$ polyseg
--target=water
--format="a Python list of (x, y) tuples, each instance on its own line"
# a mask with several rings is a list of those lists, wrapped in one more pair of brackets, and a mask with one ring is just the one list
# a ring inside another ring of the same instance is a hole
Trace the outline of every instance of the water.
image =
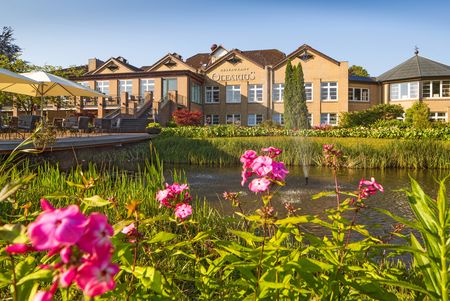
[[(395, 214), (409, 219), (412, 215), (408, 206), (405, 193), (400, 190), (410, 188), (409, 175), (416, 179), (427, 193), (434, 198), (437, 190), (437, 185), (435, 179), (440, 179), (446, 176), (449, 172), (444, 170), (419, 170), (389, 169), (383, 170), (343, 169), (338, 171), (338, 177), (341, 191), (357, 191), (359, 180), (364, 177), (369, 180), (372, 176), (385, 187), (385, 192), (377, 194), (366, 201), (368, 208), (362, 210), (358, 218), (358, 222), (367, 225), (369, 230), (376, 235), (382, 235), (390, 231), (395, 221), (383, 214), (373, 209), (380, 208), (388, 210)], [(244, 210), (250, 212), (261, 206), (261, 201), (257, 201), (257, 196), (245, 187), (240, 186), (240, 167), (222, 167), (176, 166), (177, 170), (184, 170), (193, 195), (206, 199), (210, 205), (226, 215), (230, 215), (237, 210), (222, 197), (223, 192), (237, 192), (242, 191), (241, 198)], [(316, 167), (312, 167), (307, 170), (309, 179), (308, 184), (305, 183), (303, 167), (289, 167), (290, 172), (286, 180), (286, 186), (279, 189), (275, 194), (273, 201), (274, 206), (277, 210), (280, 217), (286, 214), (283, 203), (288, 202), (300, 209), (299, 214), (312, 214), (326, 218), (325, 209), (336, 207), (336, 195), (329, 196), (316, 200), (311, 200), (311, 196), (323, 191), (334, 191), (334, 182), (331, 169)], [(175, 167), (166, 168), (169, 182), (171, 170)], [(315, 226), (309, 226), (313, 231)]]

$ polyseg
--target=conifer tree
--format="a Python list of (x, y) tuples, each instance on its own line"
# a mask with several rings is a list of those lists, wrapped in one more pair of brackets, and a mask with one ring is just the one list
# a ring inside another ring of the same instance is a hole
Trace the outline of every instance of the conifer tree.
[(309, 128), (308, 115), (308, 111), (306, 103), (306, 96), (304, 78), (303, 70), (300, 62), (296, 69), (296, 77), (295, 75), (296, 83), (296, 92), (294, 104), (295, 105), (296, 121), (296, 128), (301, 129), (305, 129)]
[(294, 121), (295, 117), (292, 106), (294, 90), (293, 79), (294, 72), (294, 68), (292, 65), (290, 60), (288, 60), (285, 73), (285, 80), (283, 97), (284, 109), (284, 122), (286, 128), (291, 129), (295, 127)]
[(289, 60), (286, 67), (285, 79), (284, 96), (283, 100), (284, 102), (284, 115), (285, 127), (291, 129), (305, 129), (309, 127), (308, 118), (308, 112), (306, 104), (306, 96), (304, 86), (304, 79), (302, 67), (300, 62), (298, 66), (293, 66)]

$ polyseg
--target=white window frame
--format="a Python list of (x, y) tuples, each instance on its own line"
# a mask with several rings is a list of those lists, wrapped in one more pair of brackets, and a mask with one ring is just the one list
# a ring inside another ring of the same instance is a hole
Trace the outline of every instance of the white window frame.
[[(336, 113), (321, 113), (320, 120), (321, 124), (329, 125), (333, 126), (337, 126), (338, 124), (338, 114)], [(330, 123), (331, 117), (331, 115), (336, 115), (336, 123), (334, 124)], [(326, 117), (326, 121), (324, 124), (322, 121), (322, 115), (326, 115), (327, 119)]]
[(272, 116), (272, 121), (277, 123), (281, 125), (284, 125), (284, 114), (282, 113), (273, 113)]
[(310, 126), (314, 125), (313, 124), (313, 114), (312, 113), (308, 113), (308, 114), (307, 118)]
[[(226, 124), (242, 125), (241, 124), (241, 114), (227, 114), (226, 117)], [(229, 117), (231, 118), (231, 122), (229, 122)], [(238, 119), (240, 120), (237, 120)]]
[[(306, 102), (313, 102), (313, 83), (311, 82), (305, 82), (304, 85), (306, 100), (305, 98)], [(306, 92), (307, 92), (308, 89), (310, 92), (310, 94), (311, 96), (309, 100)]]
[[(251, 103), (262, 103), (263, 101), (263, 85), (261, 84), (249, 84), (248, 87), (248, 102)], [(259, 96), (260, 94), (260, 98)]]
[[(354, 102), (370, 102), (370, 90), (369, 88), (357, 87), (349, 87), (349, 101)], [(355, 96), (355, 90), (360, 90), (360, 94), (361, 98), (360, 99), (356, 99)], [(363, 90), (367, 90), (367, 100), (364, 100), (363, 97)]]
[[(446, 122), (448, 121), (448, 117), (447, 112), (430, 112), (429, 120), (436, 122)], [(444, 116), (437, 116), (440, 114), (444, 114)]]
[(104, 80), (106, 81), (97, 81), (95, 82), (96, 88), (96, 90), (104, 94), (109, 95), (110, 93), (110, 85), (109, 80)]
[[(206, 115), (205, 116), (205, 123), (206, 125), (211, 125), (211, 126), (215, 125), (219, 125), (220, 123), (220, 116), (217, 114), (208, 114)], [(208, 124), (207, 121), (208, 117), (210, 119), (210, 123)]]
[[(423, 81), (422, 84), (422, 97), (425, 99), (435, 99), (446, 98), (450, 98), (450, 95), (446, 96), (444, 96), (444, 82), (446, 82), (450, 87), (450, 80), (430, 80), (428, 81)], [(439, 82), (439, 94), (440, 95), (436, 96), (432, 93), (433, 91), (433, 83), (436, 83), (434, 82)], [(425, 88), (424, 88), (426, 83), (429, 83), (430, 87), (429, 90), (430, 96), (425, 96)]]
[[(326, 102), (337, 102), (339, 97), (338, 98), (339, 94), (338, 82), (336, 81), (332, 82), (331, 81), (327, 82), (321, 82), (321, 90), (320, 88), (321, 101)], [(332, 89), (336, 89), (336, 97), (335, 99), (331, 98), (331, 91)], [(326, 98), (324, 98), (323, 90), (325, 89), (326, 91)], [(336, 84), (335, 86), (333, 85), (333, 86), (330, 84)]]
[[(419, 97), (419, 82), (415, 81), (413, 82), (406, 82), (390, 84), (390, 90), (389, 88), (390, 96), (390, 100), (393, 101), (412, 100), (418, 99)], [(401, 95), (401, 91), (402, 85), (407, 85), (407, 93), (406, 97), (402, 97)], [(416, 85), (417, 87), (417, 93), (416, 97), (412, 97), (411, 95), (412, 88), (411, 90), (412, 85)], [(398, 95), (396, 99), (395, 97), (394, 99), (392, 91), (395, 89), (396, 87)]]
[(122, 92), (128, 92), (128, 98), (130, 98), (132, 94), (132, 89), (133, 85), (132, 80), (119, 80), (119, 94), (120, 96)]
[[(227, 85), (226, 88), (226, 103), (240, 103), (241, 101), (241, 92), (240, 85)], [(237, 93), (239, 93), (239, 97), (237, 97)], [(231, 94), (231, 98), (229, 97)]]
[[(283, 102), (284, 92), (284, 83), (274, 83), (272, 87), (272, 94), (273, 102)], [(275, 91), (276, 91), (278, 98), (274, 97), (276, 96)]]
[(140, 79), (140, 95), (142, 98), (145, 97), (145, 92), (154, 92), (155, 83), (154, 79)]
[[(220, 103), (220, 87), (218, 86), (206, 86), (205, 89), (205, 103), (208, 104), (215, 104)], [(216, 92), (217, 98), (217, 100), (214, 96)]]
[[(263, 121), (263, 115), (261, 114), (248, 114), (247, 119), (248, 119), (247, 122), (248, 126), (255, 126), (262, 123)], [(258, 121), (259, 119), (259, 123)], [(253, 118), (250, 118), (251, 117)]]

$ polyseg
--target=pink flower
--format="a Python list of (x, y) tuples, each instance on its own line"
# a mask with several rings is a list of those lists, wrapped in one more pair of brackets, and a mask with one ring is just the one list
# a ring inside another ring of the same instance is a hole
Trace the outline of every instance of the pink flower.
[(241, 186), (245, 186), (243, 185), (247, 182), (248, 178), (252, 176), (252, 172), (248, 171), (244, 169), (243, 171), (242, 169), (241, 178), (242, 176)]
[(60, 256), (62, 260), (63, 263), (69, 263), (72, 255), (72, 251), (70, 246), (65, 246), (67, 247), (62, 248), (60, 252)]
[(79, 269), (75, 280), (80, 289), (82, 290), (86, 296), (92, 297), (100, 295), (115, 288), (114, 276), (118, 273), (119, 269), (117, 265), (110, 263), (110, 258), (107, 256), (101, 260), (100, 259), (87, 261), (81, 265)]
[(14, 244), (10, 245), (5, 248), (5, 251), (10, 254), (22, 254), (31, 251), (35, 250), (34, 249), (33, 247), (26, 244), (18, 243), (19, 244)]
[(278, 149), (274, 147), (271, 146), (267, 148), (262, 148), (262, 151), (267, 152), (268, 152), (268, 156), (272, 158), (274, 158), (282, 153), (282, 150)]
[(72, 205), (66, 208), (60, 209), (56, 209), (52, 211), (48, 210), (41, 213), (35, 221), (29, 225), (28, 234), (33, 246), (38, 250), (46, 250), (56, 248), (63, 244), (70, 245), (76, 243), (83, 234), (84, 224), (86, 222), (86, 218), (79, 210), (78, 206)]
[(173, 193), (171, 189), (167, 188), (167, 189), (157, 191), (156, 199), (160, 202), (160, 207), (165, 206), (165, 207), (169, 207), (171, 206), (169, 200), (170, 199), (174, 197)]
[(108, 220), (106, 216), (102, 214), (98, 213), (92, 213), (89, 217), (86, 225), (86, 229), (85, 233), (78, 242), (78, 246), (84, 251), (92, 254), (95, 252), (100, 255), (105, 252), (108, 253), (111, 249), (112, 246), (110, 238), (114, 233), (112, 226), (108, 224)]
[(272, 166), (272, 178), (276, 180), (279, 180), (284, 181), (286, 176), (289, 172), (285, 167), (283, 162), (279, 162), (273, 161)]
[(171, 190), (173, 193), (174, 194), (178, 195), (182, 193), (185, 190), (189, 189), (187, 184), (183, 184), (181, 185), (177, 183), (173, 183), (173, 184), (169, 186), (170, 185), (166, 184), (166, 188)]
[(33, 300), (34, 301), (52, 301), (53, 294), (51, 292), (45, 291), (39, 291), (34, 295)]
[(243, 163), (243, 167), (244, 169), (249, 168), (253, 161), (257, 158), (257, 154), (255, 151), (251, 150), (247, 150), (240, 158), (240, 162)]
[(42, 210), (47, 211), (53, 211), (54, 209), (54, 208), (48, 200), (44, 198), (43, 197), (40, 201), (41, 206)]
[(269, 174), (272, 170), (272, 164), (273, 160), (270, 157), (266, 156), (259, 156), (252, 162), (251, 167), (253, 171), (254, 172), (258, 175), (261, 176), (265, 176)]
[(186, 218), (192, 214), (192, 207), (188, 204), (182, 203), (180, 203), (176, 205), (175, 210), (175, 216), (178, 218), (182, 220)]
[(121, 232), (122, 233), (128, 235), (126, 234), (133, 233), (136, 229), (134, 223), (131, 223), (131, 224), (123, 228)]
[(253, 192), (257, 193), (266, 191), (267, 190), (268, 190), (271, 183), (271, 181), (263, 177), (264, 178), (257, 178), (251, 181), (249, 185), (249, 189)]
[(60, 274), (59, 283), (61, 287), (66, 288), (70, 286), (75, 279), (76, 275), (76, 268), (74, 267), (70, 267), (70, 268), (66, 270)]
[(376, 195), (377, 191), (384, 192), (384, 190), (383, 186), (375, 181), (374, 177), (371, 177), (371, 180), (364, 180), (364, 178), (360, 180), (359, 187), (360, 192), (359, 195), (360, 199), (365, 199), (372, 195)]

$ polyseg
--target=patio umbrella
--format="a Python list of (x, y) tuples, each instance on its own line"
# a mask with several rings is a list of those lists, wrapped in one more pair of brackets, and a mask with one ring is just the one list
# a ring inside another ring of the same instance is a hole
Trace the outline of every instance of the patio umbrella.
[(0, 91), (3, 91), (3, 89), (6, 89), (11, 86), (17, 84), (38, 84), (37, 82), (29, 78), (16, 73), (10, 71), (6, 69), (0, 68)]
[(75, 96), (98, 97), (104, 97), (105, 95), (101, 93), (64, 78), (48, 73), (41, 71), (35, 72), (21, 73), (21, 77), (27, 78), (34, 82), (28, 83), (17, 83), (0, 89), (0, 91), (8, 92), (27, 95), (37, 97), (41, 97), (41, 116), (43, 116), (43, 111), (45, 96)]

